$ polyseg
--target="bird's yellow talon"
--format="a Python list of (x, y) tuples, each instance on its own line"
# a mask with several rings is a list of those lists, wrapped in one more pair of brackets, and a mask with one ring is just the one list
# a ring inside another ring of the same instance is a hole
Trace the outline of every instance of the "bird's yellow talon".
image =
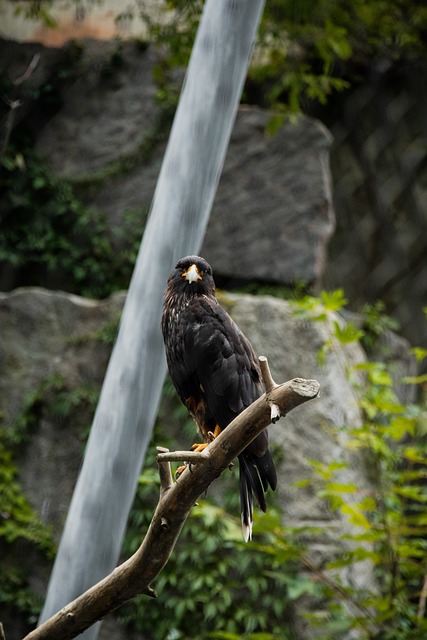
[(200, 452), (204, 450), (208, 445), (210, 443), (196, 443), (192, 445), (191, 450), (196, 452)]
[(180, 477), (183, 472), (187, 467), (187, 465), (185, 464), (178, 467), (175, 472), (175, 478), (176, 480)]

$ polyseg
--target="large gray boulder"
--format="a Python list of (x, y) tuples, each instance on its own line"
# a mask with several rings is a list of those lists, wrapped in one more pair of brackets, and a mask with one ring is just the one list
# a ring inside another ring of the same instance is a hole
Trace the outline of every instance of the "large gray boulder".
[[(313, 458), (323, 462), (340, 461), (349, 465), (343, 472), (343, 481), (352, 482), (363, 490), (368, 487), (367, 474), (363, 462), (346, 449), (346, 429), (360, 424), (358, 397), (344, 374), (350, 365), (364, 360), (364, 353), (357, 344), (345, 348), (338, 344), (329, 352), (324, 365), (318, 365), (317, 352), (332, 335), (328, 323), (309, 322), (295, 318), (289, 303), (270, 297), (223, 294), (221, 301), (252, 341), (256, 352), (268, 356), (273, 375), (278, 383), (294, 377), (317, 378), (321, 385), (321, 397), (295, 410), (271, 429), (271, 438), (283, 447), (284, 457), (278, 468), (279, 483), (278, 494), (286, 523), (295, 526), (315, 524), (324, 528), (322, 538), (311, 540), (311, 550), (320, 565), (340, 552), (336, 531), (347, 525), (316, 495), (315, 482), (304, 488), (295, 488), (295, 482), (313, 476), (309, 460)], [(88, 300), (64, 293), (26, 287), (8, 294), (0, 294), (0, 324), (3, 332), (0, 347), (0, 394), (6, 426), (12, 425), (22, 406), (22, 401), (31, 389), (38, 388), (47, 380), (60, 379), (69, 391), (101, 385), (110, 349), (103, 338), (107, 329), (117, 320), (125, 294), (118, 294), (105, 301)], [(81, 430), (90, 418), (83, 403), (78, 420), (69, 420), (65, 414), (44, 411), (42, 398), (39, 407), (39, 419), (19, 457), (20, 480), (25, 494), (44, 522), (51, 524), (58, 540), (83, 454)], [(27, 568), (33, 586), (42, 595), (46, 587), (49, 567), (30, 564)], [(370, 566), (354, 566), (346, 577), (347, 581), (368, 587), (372, 577)], [(297, 617), (295, 638), (310, 637), (303, 631), (301, 620)], [(221, 478), (213, 489), (217, 492), (225, 479)]]
[(0, 292), (0, 324), (1, 330), (0, 353), (0, 411), (6, 427), (11, 426), (26, 405), (32, 392), (40, 388), (45, 397), (40, 399), (38, 412), (40, 419), (35, 431), (30, 434), (30, 443), (22, 449), (20, 464), (20, 480), (31, 503), (41, 515), (43, 521), (52, 525), (58, 542), (83, 454), (83, 429), (90, 426), (91, 412), (85, 402), (81, 403), (78, 424), (70, 425), (65, 407), (54, 417), (42, 407), (50, 402), (55, 390), (94, 389), (101, 387), (111, 347), (102, 340), (102, 329), (119, 316), (125, 294), (119, 293), (104, 301), (94, 301), (62, 292), (33, 288), (22, 288), (6, 294)]
[[(157, 86), (153, 76), (154, 66), (159, 63), (159, 55), (152, 46), (144, 50), (135, 43), (126, 43), (119, 45), (113, 41), (88, 40), (81, 44), (78, 80), (62, 91), (63, 106), (41, 131), (36, 146), (49, 160), (56, 174), (74, 180), (94, 178), (100, 173), (114, 171), (110, 165), (142, 155), (154, 130), (159, 111), (156, 101)], [(116, 165), (115, 170), (121, 171)]]
[(266, 130), (271, 114), (264, 110), (242, 106), (236, 120), (222, 176), (220, 181), (202, 251), (211, 263), (215, 271), (225, 277), (239, 281), (259, 281), (277, 284), (308, 283), (314, 285), (319, 283), (326, 265), (326, 248), (336, 226), (332, 200), (332, 185), (329, 167), (329, 151), (332, 140), (330, 133), (320, 122), (308, 117), (301, 117), (295, 122), (286, 122), (275, 135), (267, 135)]
[[(241, 106), (237, 116), (201, 253), (211, 263), (217, 276), (236, 282), (258, 281), (276, 284), (308, 283), (314, 285), (320, 283), (326, 264), (327, 244), (336, 226), (332, 200), (332, 186), (328, 160), (331, 136), (322, 123), (307, 117), (300, 117), (295, 123), (288, 122), (273, 136), (267, 135), (266, 130), (271, 114), (265, 110)], [(163, 155), (163, 147), (156, 147), (152, 152), (150, 162), (143, 166), (140, 162), (129, 174), (114, 177), (101, 187), (93, 202), (116, 225), (126, 212), (141, 211), (141, 217), (145, 220), (153, 194)]]

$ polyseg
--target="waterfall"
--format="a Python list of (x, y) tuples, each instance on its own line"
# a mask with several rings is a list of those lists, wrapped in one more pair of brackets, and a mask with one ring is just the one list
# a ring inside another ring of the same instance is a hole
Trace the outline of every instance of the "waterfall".
[[(137, 482), (157, 411), (166, 368), (160, 325), (162, 295), (169, 272), (179, 258), (200, 249), (223, 164), (263, 6), (265, 0), (207, 0), (200, 23), (154, 196), (150, 213), (124, 307), (117, 339), (109, 363), (87, 446), (83, 464), (72, 499), (49, 584), (47, 596), (40, 622), (44, 621), (111, 571), (117, 563), (127, 520), (136, 489)], [(81, 636), (87, 639), (96, 637), (99, 625), (95, 625)]]

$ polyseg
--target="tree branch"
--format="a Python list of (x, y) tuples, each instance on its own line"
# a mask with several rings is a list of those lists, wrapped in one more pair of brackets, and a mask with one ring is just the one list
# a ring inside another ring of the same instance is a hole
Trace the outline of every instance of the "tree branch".
[[(271, 423), (272, 404), (276, 406), (280, 415), (284, 416), (291, 410), (318, 395), (320, 384), (316, 381), (297, 378), (280, 385), (268, 384), (268, 391), (237, 417), (204, 451), (199, 453), (197, 462), (183, 472), (176, 483), (172, 482), (169, 463), (162, 456), (168, 453), (162, 448), (160, 452), (159, 471), (161, 479), (160, 499), (145, 537), (137, 552), (105, 578), (62, 609), (39, 627), (26, 636), (25, 640), (67, 640), (75, 637), (94, 623), (138, 594), (157, 596), (150, 585), (168, 561), (183, 525), (199, 496), (205, 492), (209, 486), (230, 464), (237, 455), (265, 428)], [(204, 464), (199, 464), (201, 458)]]
[(163, 451), (157, 454), (157, 462), (178, 462), (183, 461), (188, 463), (205, 462), (206, 458), (203, 454), (203, 452), (190, 451)]

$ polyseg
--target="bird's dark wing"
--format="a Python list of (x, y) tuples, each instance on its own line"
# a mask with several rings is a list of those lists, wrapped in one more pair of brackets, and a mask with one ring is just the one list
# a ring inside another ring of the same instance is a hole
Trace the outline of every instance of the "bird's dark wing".
[(201, 392), (209, 412), (221, 429), (226, 427), (236, 416), (262, 394), (263, 390), (259, 368), (251, 345), (228, 314), (213, 300), (203, 297), (198, 297), (193, 300), (184, 311), (181, 318), (185, 359), (181, 372), (183, 376), (183, 392), (194, 396)]

